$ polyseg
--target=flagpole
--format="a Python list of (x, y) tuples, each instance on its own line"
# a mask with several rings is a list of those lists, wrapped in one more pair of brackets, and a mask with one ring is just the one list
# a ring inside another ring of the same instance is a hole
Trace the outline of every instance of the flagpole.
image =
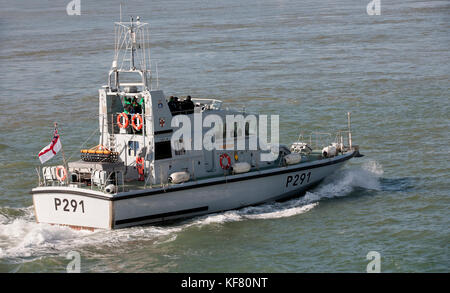
[[(68, 178), (68, 170), (69, 172), (68, 166), (65, 155), (62, 145), (62, 142), (61, 144), (61, 150), (63, 161), (63, 163), (67, 173), (66, 179), (65, 180), (67, 184)], [(55, 131), (57, 131), (57, 122), (54, 122)], [(59, 133), (58, 134), (59, 136)]]

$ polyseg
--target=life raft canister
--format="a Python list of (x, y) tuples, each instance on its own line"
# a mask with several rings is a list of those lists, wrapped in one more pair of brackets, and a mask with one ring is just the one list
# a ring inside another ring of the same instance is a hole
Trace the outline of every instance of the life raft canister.
[(145, 180), (144, 173), (144, 158), (140, 157), (136, 157), (136, 166), (139, 176), (139, 181), (143, 181)]
[[(63, 166), (59, 166), (57, 167), (56, 168), (56, 177), (59, 181), (64, 182), (67, 177), (67, 171), (65, 167)], [(61, 170), (62, 172), (62, 177), (61, 174)]]
[[(117, 123), (120, 128), (127, 128), (129, 124), (129, 122), (128, 115), (126, 113), (122, 112), (123, 113), (118, 114), (117, 119)], [(121, 118), (124, 118), (124, 122), (122, 125)]]
[[(221, 168), (225, 170), (229, 169), (231, 165), (231, 159), (229, 155), (225, 153), (221, 155), (220, 154), (220, 158), (219, 160)], [(223, 163), (223, 159), (225, 158), (227, 159), (227, 163), (225, 166)]]
[(176, 172), (171, 174), (168, 179), (169, 182), (172, 183), (177, 184), (189, 181), (190, 177), (190, 175), (188, 172), (184, 171), (179, 171), (181, 172)]
[[(138, 131), (142, 129), (143, 124), (143, 120), (141, 115), (139, 114), (134, 114), (131, 120), (132, 124), (132, 127), (136, 130)], [(136, 119), (136, 117), (139, 121), (138, 126), (135, 121)]]

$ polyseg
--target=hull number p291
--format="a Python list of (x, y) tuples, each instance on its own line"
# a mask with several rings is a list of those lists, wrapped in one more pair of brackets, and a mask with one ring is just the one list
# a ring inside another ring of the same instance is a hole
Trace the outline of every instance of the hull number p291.
[(77, 210), (81, 212), (82, 213), (84, 213), (84, 201), (82, 200), (78, 202), (77, 201), (73, 199), (69, 201), (70, 200), (66, 199), (54, 198), (55, 210), (57, 212), (59, 207), (61, 211), (70, 212), (76, 212)]
[(307, 173), (297, 174), (293, 176), (288, 175), (286, 182), (286, 187), (302, 185), (305, 183), (309, 183), (311, 175), (311, 171)]

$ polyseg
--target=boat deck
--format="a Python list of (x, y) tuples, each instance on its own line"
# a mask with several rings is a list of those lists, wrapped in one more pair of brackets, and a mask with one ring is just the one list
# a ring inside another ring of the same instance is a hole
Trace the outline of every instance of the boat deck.
[[(124, 182), (120, 186), (118, 192), (126, 192), (134, 190), (140, 190), (156, 188), (156, 189), (163, 188), (169, 188), (172, 186), (177, 186), (180, 184), (170, 183), (167, 182), (162, 184), (150, 184), (144, 181), (133, 180)], [(297, 165), (304, 163), (307, 163), (323, 159), (322, 155), (320, 150), (314, 150), (309, 154), (302, 157), (301, 161)], [(249, 172), (260, 171), (264, 171), (272, 169), (276, 169), (281, 167), (284, 165), (280, 162), (280, 158), (279, 158), (269, 165), (259, 166), (253, 166)], [(69, 186), (85, 189), (103, 192), (104, 191), (101, 187), (94, 185), (88, 185), (81, 183), (70, 183)], [(215, 175), (209, 176), (195, 177), (191, 178), (190, 182), (202, 181), (212, 179), (233, 176), (228, 172), (224, 172), (224, 176), (219, 176)], [(50, 184), (46, 186), (64, 186), (59, 181), (55, 181)]]

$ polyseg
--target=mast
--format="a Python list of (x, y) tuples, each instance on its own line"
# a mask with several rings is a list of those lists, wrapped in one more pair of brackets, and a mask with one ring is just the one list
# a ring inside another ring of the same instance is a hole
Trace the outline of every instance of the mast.
[[(63, 160), (64, 167), (67, 171), (69, 170), (65, 154), (61, 143), (61, 152)], [(55, 131), (54, 132), (58, 133), (58, 136), (59, 134), (57, 130), (57, 122), (54, 122), (54, 127)], [(67, 184), (68, 180), (67, 176), (65, 180), (64, 180)]]
[[(147, 144), (146, 139), (147, 133), (146, 126), (150, 113), (146, 113), (145, 105), (148, 101), (147, 98), (151, 89), (152, 82), (151, 64), (149, 42), (149, 24), (141, 21), (139, 16), (134, 17), (130, 16), (129, 21), (122, 21), (122, 15), (120, 15), (120, 21), (115, 23), (114, 27), (115, 37), (115, 50), (111, 68), (108, 77), (108, 84), (106, 87), (106, 96), (118, 96), (124, 105), (126, 100), (135, 99), (141, 104), (141, 111), (140, 113), (142, 120), (141, 130), (143, 149), (147, 150), (151, 148)], [(146, 153), (136, 155), (140, 157), (144, 157), (144, 175), (146, 171), (145, 162)], [(128, 165), (126, 154), (123, 162)], [(114, 129), (112, 129), (110, 137), (114, 135)]]
[[(136, 86), (141, 88), (140, 91), (148, 90), (151, 86), (151, 69), (150, 50), (148, 45), (149, 41), (149, 24), (141, 21), (138, 15), (135, 20), (131, 16), (129, 22), (115, 22), (115, 50), (114, 57), (108, 79), (108, 85), (111, 91), (123, 92), (125, 87)], [(120, 75), (134, 76), (135, 81), (131, 82), (120, 82)]]
[(131, 24), (132, 24), (129, 29), (130, 29), (131, 41), (131, 55), (130, 66), (130, 70), (135, 70), (134, 60), (135, 56), (135, 52), (136, 48), (135, 47), (136, 43), (136, 39), (135, 32), (132, 30), (134, 29), (133, 24), (133, 17), (131, 17)]
[(347, 113), (348, 117), (348, 136), (350, 151), (352, 148), (352, 143), (351, 126), (351, 113), (349, 112)]

